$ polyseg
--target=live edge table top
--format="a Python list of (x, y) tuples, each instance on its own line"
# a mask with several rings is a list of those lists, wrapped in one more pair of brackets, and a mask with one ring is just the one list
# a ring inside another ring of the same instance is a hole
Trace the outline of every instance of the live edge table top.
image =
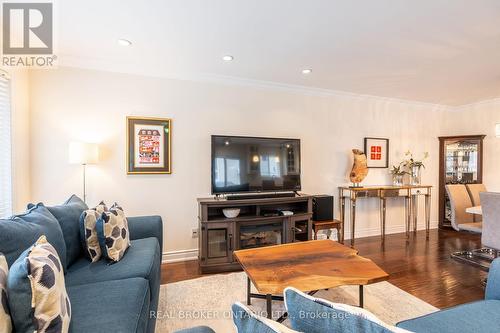
[(364, 285), (387, 280), (390, 276), (369, 259), (357, 255), (358, 251), (331, 240), (315, 240), (313, 241), (299, 242), (259, 248), (235, 251), (234, 255), (242, 266), (247, 275), (261, 294), (281, 295), (286, 287), (291, 286), (305, 292), (332, 288), (343, 285)]

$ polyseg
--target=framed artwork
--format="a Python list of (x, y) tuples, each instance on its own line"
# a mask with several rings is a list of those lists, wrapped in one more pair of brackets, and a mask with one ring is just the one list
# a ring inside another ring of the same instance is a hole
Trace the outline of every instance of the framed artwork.
[(171, 174), (171, 135), (172, 123), (171, 119), (163, 118), (127, 117), (127, 174)]
[(368, 168), (388, 168), (389, 164), (389, 139), (381, 138), (364, 138), (364, 149), (367, 159), (367, 164)]

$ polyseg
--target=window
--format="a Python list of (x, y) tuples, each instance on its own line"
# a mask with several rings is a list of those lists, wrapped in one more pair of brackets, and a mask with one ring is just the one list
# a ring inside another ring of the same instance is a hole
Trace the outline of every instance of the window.
[(271, 177), (279, 177), (281, 176), (280, 167), (280, 161), (278, 156), (264, 155), (265, 156), (261, 156), (261, 161), (260, 165), (261, 173), (262, 176)]
[(0, 71), (0, 218), (7, 217), (12, 214), (12, 169), (11, 162), (12, 158), (11, 137), (11, 119), (10, 96), (10, 81), (7, 76), (1, 74)]
[(223, 187), (241, 185), (240, 172), (240, 160), (238, 159), (225, 158), (217, 157), (215, 160), (215, 183), (216, 187)]

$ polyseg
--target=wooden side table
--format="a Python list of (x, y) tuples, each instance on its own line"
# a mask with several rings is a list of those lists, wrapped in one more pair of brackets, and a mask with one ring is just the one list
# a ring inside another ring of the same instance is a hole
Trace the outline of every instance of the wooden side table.
[(312, 221), (313, 225), (314, 236), (314, 240), (317, 240), (317, 232), (321, 230), (330, 229), (336, 228), (337, 232), (337, 238), (339, 242), (343, 244), (344, 242), (343, 235), (344, 233), (342, 232), (343, 226), (342, 222), (340, 220), (332, 219), (334, 220), (320, 221)]

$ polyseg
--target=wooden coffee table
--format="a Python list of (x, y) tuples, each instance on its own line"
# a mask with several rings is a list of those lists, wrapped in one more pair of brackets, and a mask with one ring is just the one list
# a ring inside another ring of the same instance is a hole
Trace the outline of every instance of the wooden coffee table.
[[(357, 255), (358, 251), (331, 240), (315, 240), (311, 241), (301, 242), (252, 249), (238, 250), (233, 253), (247, 274), (247, 304), (251, 305), (251, 298), (257, 298), (266, 299), (268, 319), (272, 314), (272, 300), (283, 301), (283, 292), (285, 288), (290, 286), (311, 294), (317, 291), (344, 285), (359, 285), (359, 297), (360, 307), (363, 307), (363, 286), (369, 284), (387, 280), (390, 276), (369, 259)], [(251, 281), (259, 293), (251, 293)]]

